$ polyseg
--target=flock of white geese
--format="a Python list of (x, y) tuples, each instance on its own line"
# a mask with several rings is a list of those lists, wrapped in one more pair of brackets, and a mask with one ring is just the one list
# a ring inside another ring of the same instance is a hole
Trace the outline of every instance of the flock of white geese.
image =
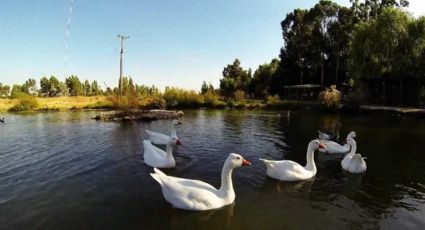
[[(235, 153), (230, 153), (224, 163), (221, 175), (221, 187), (218, 189), (207, 183), (201, 181), (168, 176), (157, 168), (170, 168), (175, 167), (176, 163), (172, 153), (173, 146), (181, 144), (176, 132), (176, 126), (182, 123), (175, 119), (171, 123), (171, 135), (164, 134), (147, 130), (148, 140), (143, 140), (144, 150), (144, 162), (155, 169), (151, 176), (160, 184), (165, 200), (177, 208), (196, 211), (216, 209), (233, 203), (235, 198), (232, 181), (232, 173), (233, 169), (246, 165), (251, 165), (251, 163), (240, 155)], [(366, 165), (365, 158), (356, 152), (357, 148), (355, 132), (350, 132), (346, 138), (346, 144), (343, 145), (331, 140), (333, 136), (319, 131), (319, 138), (309, 142), (306, 156), (307, 164), (303, 166), (296, 162), (288, 160), (279, 160), (281, 161), (259, 159), (265, 163), (267, 170), (267, 175), (281, 181), (297, 181), (308, 180), (316, 175), (317, 171), (314, 159), (314, 154), (316, 150), (326, 153), (333, 154), (345, 154), (341, 164), (342, 169), (355, 174), (366, 172)], [(156, 145), (166, 145), (166, 151), (154, 146)]]

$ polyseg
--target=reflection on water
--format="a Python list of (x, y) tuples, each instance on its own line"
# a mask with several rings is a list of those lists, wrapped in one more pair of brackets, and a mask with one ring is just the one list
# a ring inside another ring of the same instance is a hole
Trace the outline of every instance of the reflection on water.
[[(164, 200), (159, 186), (148, 174), (153, 170), (143, 163), (143, 143), (146, 129), (169, 133), (169, 121), (139, 122), (97, 122), (90, 119), (92, 112), (70, 112), (23, 114), (4, 114), (8, 123), (0, 124), (0, 226), (5, 229), (95, 229), (198, 228), (206, 229), (239, 228), (277, 229), (335, 229), (348, 228), (421, 229), (425, 224), (425, 158), (424, 149), (425, 123), (422, 119), (375, 115), (317, 114), (310, 112), (289, 112), (223, 111), (186, 111), (182, 126), (178, 128), (178, 134), (183, 144), (174, 150), (177, 168), (164, 170), (167, 174), (194, 179), (200, 179), (219, 188), (222, 165), (229, 152), (242, 153), (254, 165), (236, 169), (233, 176), (236, 195), (235, 203), (222, 209), (205, 212), (191, 212), (174, 209)], [(351, 130), (357, 131), (358, 152), (367, 157), (368, 171), (361, 175), (352, 175), (342, 171), (340, 165), (342, 158), (316, 153), (317, 177), (303, 182), (280, 182), (267, 177), (265, 165), (257, 158), (293, 160), (305, 165), (306, 146), (311, 139), (316, 138), (316, 129), (331, 129), (339, 123), (342, 138)]]

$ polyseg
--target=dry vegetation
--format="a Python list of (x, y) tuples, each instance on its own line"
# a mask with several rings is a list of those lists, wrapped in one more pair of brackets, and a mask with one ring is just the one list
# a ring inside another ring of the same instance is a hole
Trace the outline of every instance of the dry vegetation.
[[(60, 110), (75, 109), (106, 108), (111, 108), (111, 103), (107, 100), (106, 96), (99, 96), (87, 97), (79, 96), (77, 97), (56, 97), (36, 98), (38, 104), (36, 110)], [(4, 112), (8, 111), (19, 103), (19, 99), (0, 99), (0, 111)]]

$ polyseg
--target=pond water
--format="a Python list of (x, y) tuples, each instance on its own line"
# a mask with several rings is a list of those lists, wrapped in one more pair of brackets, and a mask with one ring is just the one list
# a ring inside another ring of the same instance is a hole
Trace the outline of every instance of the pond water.
[[(7, 122), (0, 125), (0, 229), (167, 229), (171, 228), (218, 229), (228, 228), (237, 229), (342, 229), (424, 229), (425, 222), (425, 120), (387, 115), (365, 115), (319, 114), (312, 112), (291, 112), (290, 116), (277, 116), (278, 112), (232, 111), (200, 111), (187, 111), (177, 132), (183, 144), (175, 148), (176, 168), (163, 171), (170, 175), (203, 180), (215, 186), (220, 187), (220, 175), (223, 163), (229, 152), (238, 152), (254, 164), (236, 169), (233, 176), (236, 199), (234, 204), (215, 211), (193, 212), (174, 209), (164, 200), (159, 185), (148, 175), (153, 169), (144, 164), (142, 139), (146, 138), (145, 129), (169, 133), (169, 121), (137, 122), (98, 122), (90, 119), (94, 112), (64, 112), (29, 114), (25, 115), (3, 114)], [(316, 129), (332, 126), (336, 122), (342, 123), (341, 136), (354, 129), (357, 133), (358, 152), (367, 157), (368, 171), (363, 175), (354, 176), (343, 172), (340, 166), (340, 159), (319, 153), (315, 156), (318, 172), (314, 179), (297, 183), (279, 182), (266, 176), (265, 165), (257, 158), (278, 159), (290, 159), (304, 164), (306, 148), (309, 141), (316, 137)]]

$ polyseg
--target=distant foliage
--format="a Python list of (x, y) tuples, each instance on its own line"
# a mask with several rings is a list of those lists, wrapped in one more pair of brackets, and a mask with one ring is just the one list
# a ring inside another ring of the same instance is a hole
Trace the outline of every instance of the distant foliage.
[(37, 101), (36, 97), (28, 95), (22, 94), (18, 99), (18, 103), (14, 106), (10, 108), (10, 111), (15, 112), (28, 111), (32, 111), (36, 109), (39, 105), (38, 101)]
[(201, 95), (204, 97), (204, 106), (211, 107), (223, 107), (226, 105), (224, 101), (220, 100), (220, 96), (217, 94), (213, 88), (211, 90), (211, 88)]
[(20, 98), (26, 95), (26, 94), (23, 90), (22, 86), (17, 84), (14, 84), (12, 88), (11, 94), (11, 98), (16, 99)]
[(340, 91), (337, 90), (335, 84), (328, 89), (326, 89), (319, 94), (319, 100), (322, 104), (328, 108), (332, 108), (336, 109), (339, 108), (341, 99), (341, 95)]
[(163, 95), (163, 99), (166, 101), (167, 107), (177, 107), (175, 106), (184, 107), (200, 107), (204, 104), (204, 100), (203, 96), (192, 90), (186, 90), (175, 87), (166, 87), (165, 91)]
[(246, 98), (245, 92), (242, 90), (236, 90), (234, 93), (234, 98), (235, 100), (241, 102), (239, 101), (244, 101)]
[(273, 95), (275, 96), (268, 96), (266, 101), (267, 105), (272, 106), (277, 105), (280, 101), (280, 97), (277, 95)]
[(240, 60), (236, 58), (233, 63), (228, 65), (224, 69), (222, 73), (223, 78), (220, 81), (220, 88), (222, 95), (229, 98), (233, 97), (236, 91), (244, 91), (248, 92), (252, 78), (252, 73), (251, 69), (245, 70), (240, 66)]
[(72, 75), (66, 79), (66, 84), (69, 90), (70, 97), (71, 96), (82, 96), (83, 94), (83, 84), (82, 84), (77, 76)]
[(10, 91), (10, 86), (6, 85), (3, 85), (1, 82), (0, 85), (0, 97), (5, 97), (9, 95)]

